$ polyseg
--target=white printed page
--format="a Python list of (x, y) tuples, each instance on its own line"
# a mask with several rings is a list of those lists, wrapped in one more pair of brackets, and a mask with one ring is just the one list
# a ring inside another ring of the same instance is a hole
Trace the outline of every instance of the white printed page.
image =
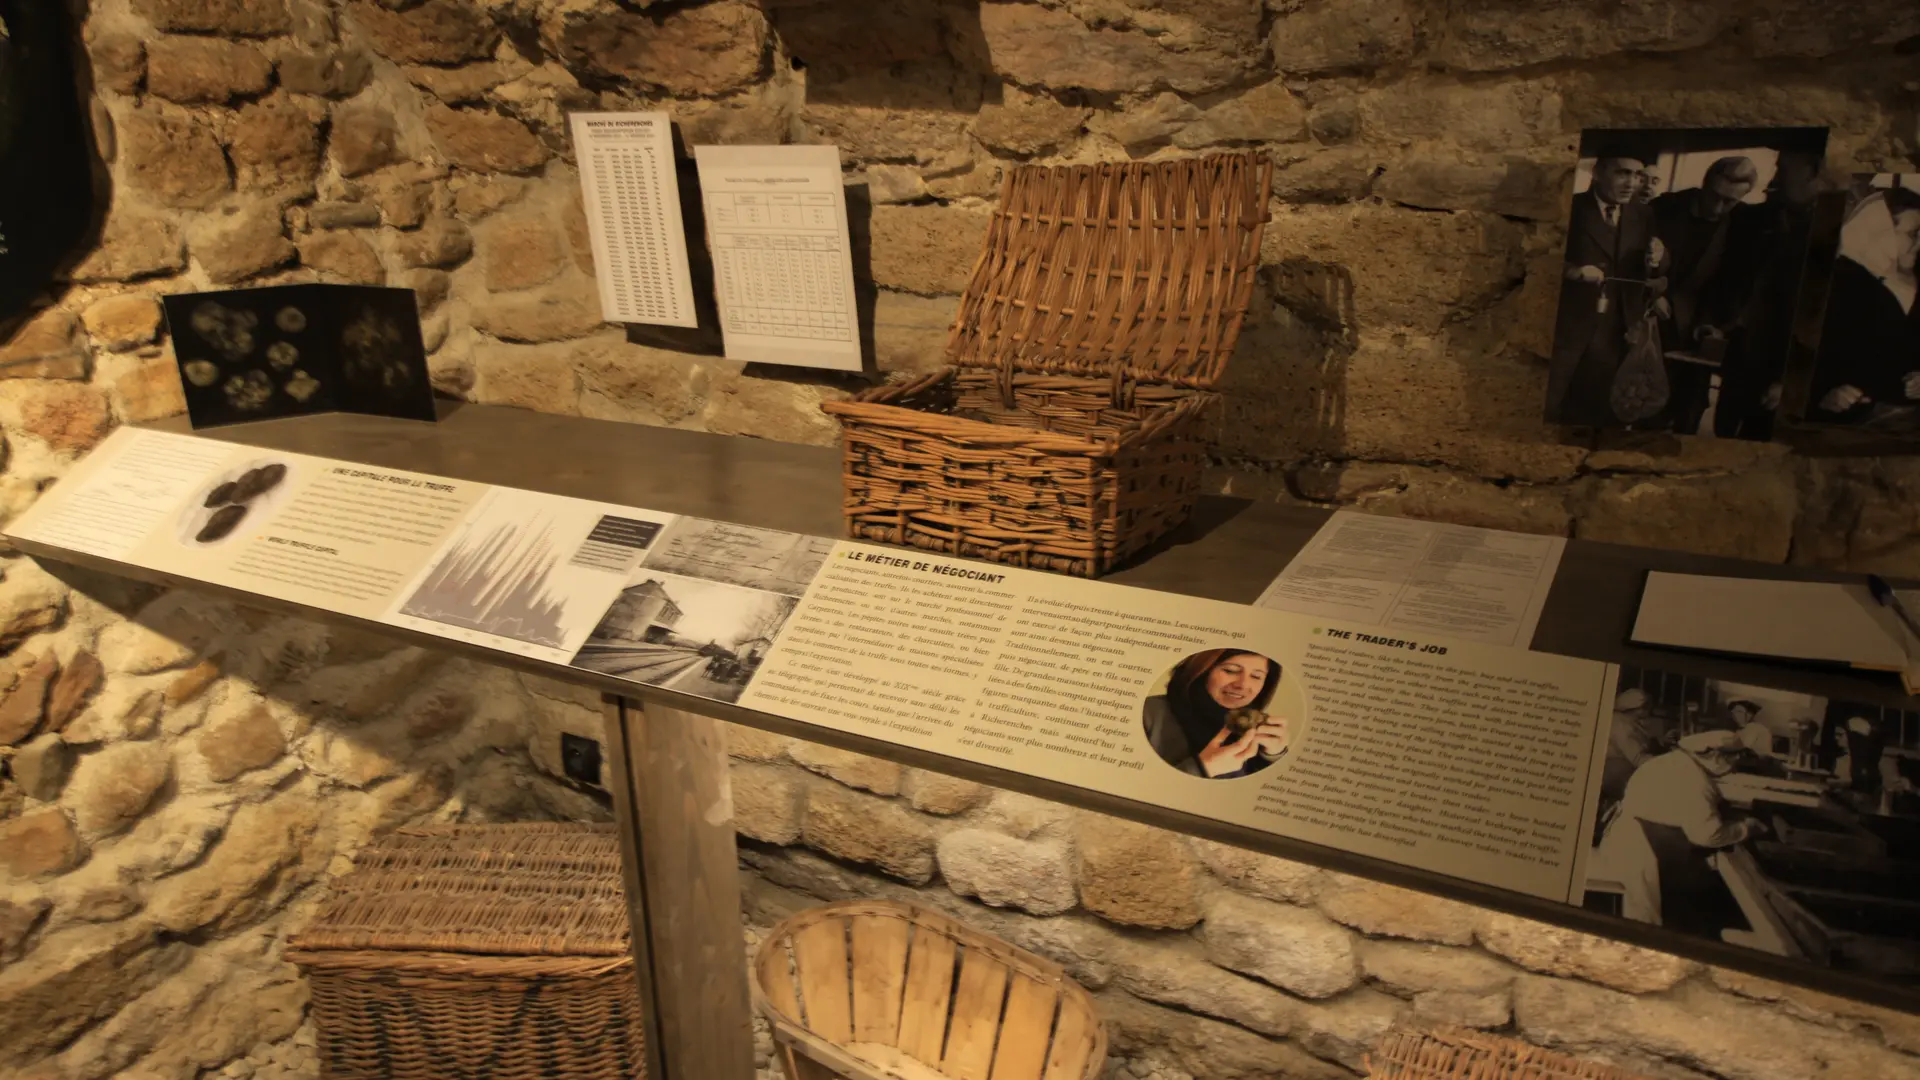
[(1341, 511), (1335, 513), (1256, 601), (1256, 606), (1332, 618), (1412, 633), (1442, 634), (1456, 639), (1524, 648), (1530, 644), (1565, 547), (1565, 539)]
[(6, 529), (10, 535), (112, 559), (124, 559), (236, 452), (233, 444), (183, 435), (124, 427), (115, 432)]
[(670, 118), (664, 111), (621, 113), (572, 113), (569, 118), (580, 174), (584, 204), (604, 317), (609, 321), (695, 327), (697, 322), (675, 169)]
[(1577, 883), (1592, 758), (1608, 676), (1605, 664), (1141, 590), (843, 541), (815, 579), (739, 701), (750, 708), (1022, 772), (1553, 900), (1565, 900)]
[(429, 564), (400, 591), (400, 600), (383, 616), (387, 623), (555, 663), (567, 664), (588, 638), (656, 537), (673, 519), (672, 515), (509, 488), (493, 488), (475, 507)]
[(783, 146), (704, 146), (695, 148), (727, 357), (739, 360), (849, 370), (862, 367), (844, 190), (837, 147), (811, 145)]

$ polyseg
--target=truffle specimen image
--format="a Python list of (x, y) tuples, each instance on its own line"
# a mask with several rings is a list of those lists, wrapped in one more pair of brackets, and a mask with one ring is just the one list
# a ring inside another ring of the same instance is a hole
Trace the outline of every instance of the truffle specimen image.
[(305, 329), (308, 322), (307, 317), (303, 311), (296, 307), (287, 306), (280, 308), (275, 317), (275, 324), (282, 331), (288, 333), (299, 333)]
[(343, 374), (349, 383), (363, 388), (390, 391), (399, 390), (411, 384), (413, 376), (407, 362), (406, 340), (399, 325), (391, 318), (369, 309), (361, 312), (342, 332)]
[(234, 482), (235, 489), (231, 498), (235, 501), (242, 502), (251, 500), (271, 490), (283, 480), (287, 473), (287, 466), (279, 462), (249, 470)]
[(223, 507), (213, 513), (207, 522), (194, 537), (198, 543), (209, 543), (222, 539), (232, 533), (249, 511), (245, 505), (236, 504)]
[(254, 312), (230, 308), (215, 301), (207, 301), (196, 306), (191, 317), (192, 328), (197, 334), (230, 360), (239, 360), (251, 353), (255, 343), (253, 332), (260, 319)]
[(284, 392), (297, 401), (305, 403), (321, 389), (321, 382), (303, 369), (295, 369), (283, 387)]
[(189, 382), (198, 387), (210, 387), (218, 381), (220, 374), (218, 366), (210, 361), (201, 359), (189, 361), (183, 365), (182, 369)]
[(235, 501), (238, 484), (232, 481), (218, 484), (207, 496), (202, 505), (207, 508), (214, 508)]
[(280, 341), (269, 345), (266, 350), (266, 356), (269, 363), (274, 367), (280, 369), (291, 368), (299, 362), (300, 355), (297, 347), (289, 342)]
[(273, 392), (273, 386), (269, 377), (263, 372), (255, 370), (230, 378), (222, 387), (229, 404), (235, 409), (242, 411), (260, 411), (270, 402)]

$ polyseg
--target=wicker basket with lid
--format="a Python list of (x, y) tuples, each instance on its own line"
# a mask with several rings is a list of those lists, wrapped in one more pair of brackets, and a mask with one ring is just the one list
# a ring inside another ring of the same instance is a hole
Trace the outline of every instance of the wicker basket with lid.
[(1249, 302), (1266, 222), (1271, 163), (1260, 153), (1231, 153), (1165, 162), (1019, 168), (1009, 173), (946, 347), (954, 366), (912, 382), (882, 386), (822, 407), (844, 426), (845, 519), (849, 536), (1096, 577), (1181, 524), (1191, 512), (1205, 462), (1204, 420), (1217, 399), (1211, 391), (1233, 350)]
[(366, 846), (305, 931), (291, 936), (285, 955), (308, 974), (323, 1074), (328, 1079), (511, 1080), (536, 1077), (563, 1080), (629, 1080), (644, 1073), (643, 1013), (632, 962), (617, 832), (610, 826), (562, 824), (405, 827)]

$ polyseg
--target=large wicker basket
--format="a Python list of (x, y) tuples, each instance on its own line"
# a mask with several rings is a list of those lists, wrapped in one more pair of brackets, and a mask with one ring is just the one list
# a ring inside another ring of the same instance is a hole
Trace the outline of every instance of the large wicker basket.
[(1055, 965), (927, 909), (885, 901), (850, 901), (802, 911), (771, 930), (754, 957), (755, 1005), (770, 1022), (787, 1080), (1092, 1080), (1105, 1065), (1106, 1036), (1089, 995)]
[(1010, 172), (949, 337), (948, 352), (954, 366), (910, 383), (888, 384), (822, 407), (844, 426), (845, 521), (849, 536), (1096, 577), (1183, 523), (1197, 498), (1208, 447), (1203, 423), (1217, 398), (1210, 391), (1234, 348), (1251, 294), (1266, 222), (1271, 165), (1263, 154), (1235, 153), (1164, 162), (1020, 168)]
[(643, 1075), (643, 1014), (632, 964), (617, 835), (610, 826), (538, 824), (404, 828), (366, 847), (306, 930), (291, 937), (285, 954), (308, 974), (323, 1075), (331, 1080), (532, 1080), (626, 1080)]
[(1512, 1039), (1469, 1030), (1448, 1028), (1430, 1032), (1397, 1032), (1387, 1038), (1376, 1053), (1367, 1056), (1368, 1077), (1378, 1080), (1638, 1080), (1642, 1078), (1610, 1066), (1576, 1059)]

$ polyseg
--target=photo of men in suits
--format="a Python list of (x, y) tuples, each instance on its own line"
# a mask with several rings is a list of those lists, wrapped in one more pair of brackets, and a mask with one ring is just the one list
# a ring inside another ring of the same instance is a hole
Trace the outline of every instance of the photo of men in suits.
[(1618, 425), (1609, 403), (1611, 390), (1626, 353), (1628, 329), (1643, 324), (1649, 304), (1664, 291), (1664, 250), (1653, 229), (1654, 213), (1637, 195), (1647, 188), (1646, 162), (1623, 151), (1596, 160), (1588, 190), (1574, 196), (1549, 377), (1547, 418), (1551, 422), (1599, 426)]
[(1807, 224), (1818, 188), (1826, 133), (1821, 129), (1588, 131), (1568, 220), (1553, 352), (1550, 358), (1546, 420), (1563, 424), (1755, 439), (1770, 438), (1809, 238)]

